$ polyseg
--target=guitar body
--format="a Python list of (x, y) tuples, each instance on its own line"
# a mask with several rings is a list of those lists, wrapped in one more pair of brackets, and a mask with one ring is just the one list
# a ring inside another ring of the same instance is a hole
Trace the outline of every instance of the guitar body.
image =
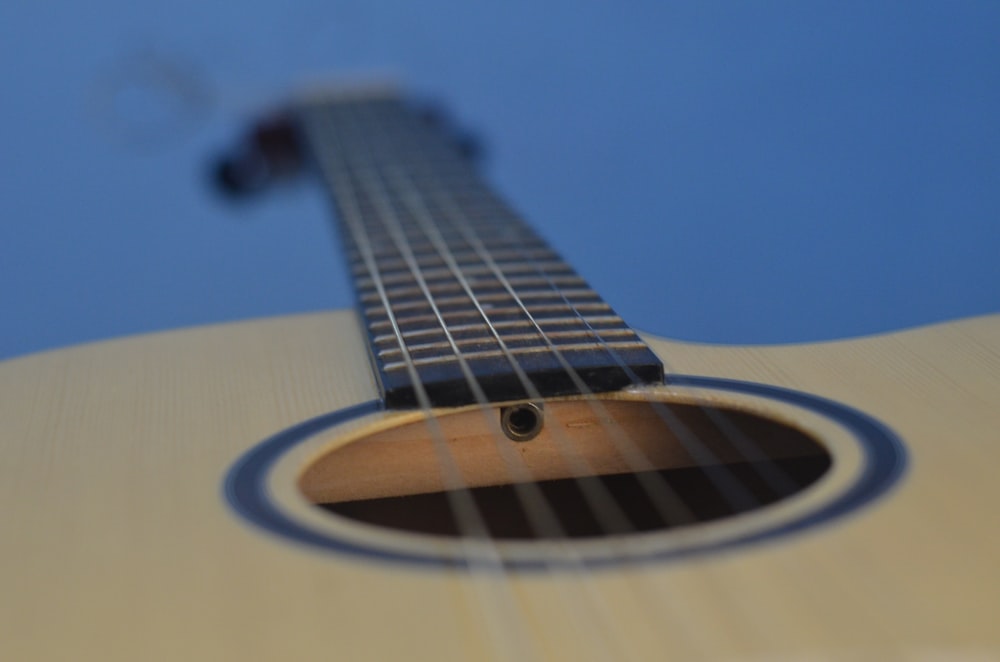
[[(741, 348), (704, 346), (646, 338), (672, 374), (699, 375), (790, 389), (871, 416), (899, 439), (906, 457), (891, 485), (848, 512), (778, 535), (669, 558), (555, 569), (477, 571), (455, 566), (413, 563), (303, 543), (253, 523), (235, 508), (226, 486), (241, 458), (284, 429), (379, 397), (354, 313), (338, 312), (223, 325), (122, 339), (29, 356), (0, 364), (0, 658), (7, 660), (343, 659), (471, 660), (475, 659), (660, 660), (987, 660), (1000, 658), (1000, 531), (996, 507), (1000, 502), (1000, 315), (874, 337), (813, 345)], [(784, 505), (690, 530), (697, 543), (741, 537), (741, 527), (769, 526), (768, 519), (837, 491), (838, 475), (858, 459), (840, 450), (841, 424), (795, 406), (757, 396), (683, 386), (650, 387), (665, 397), (700, 397), (766, 413), (811, 431), (834, 448), (831, 474)], [(300, 496), (292, 475), (279, 467), (267, 487), (285, 510), (320, 528), (325, 517)], [(376, 411), (349, 420), (349, 433), (385, 427), (411, 414)], [(304, 457), (343, 442), (344, 429), (335, 426), (295, 451)], [(388, 533), (378, 541), (406, 553), (407, 535)]]

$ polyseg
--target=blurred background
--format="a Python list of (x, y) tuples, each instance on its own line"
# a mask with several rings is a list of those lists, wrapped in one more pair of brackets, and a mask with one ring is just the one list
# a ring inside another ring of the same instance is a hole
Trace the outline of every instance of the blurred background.
[(192, 0), (56, 2), (5, 0), (0, 6), (0, 165), (0, 359), (62, 345), (164, 328), (350, 306), (351, 295), (319, 188), (306, 181), (235, 206), (212, 193), (206, 173), (209, 162), (254, 116), (300, 84), (333, 76), (393, 75), (420, 97), (438, 100), (488, 144), (487, 176), (635, 327), (675, 338), (720, 343), (784, 343), (854, 336), (1000, 310), (1000, 3), (988, 2), (540, 2), (473, 3), (449, 1), (248, 0), (240, 4)]

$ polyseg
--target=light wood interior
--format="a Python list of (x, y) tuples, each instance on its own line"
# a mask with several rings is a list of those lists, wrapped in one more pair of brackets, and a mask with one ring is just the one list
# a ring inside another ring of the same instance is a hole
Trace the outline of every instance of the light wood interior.
[[(686, 449), (683, 440), (696, 439), (719, 464), (750, 461), (730, 437), (732, 430), (723, 431), (712, 420), (724, 417), (764, 459), (775, 459), (823, 454), (820, 443), (791, 425), (754, 413), (699, 404), (618, 399), (595, 400), (575, 399), (545, 403), (542, 433), (530, 441), (516, 442), (506, 438), (500, 427), (501, 407), (474, 408), (455, 413), (440, 413), (435, 426), (419, 420), (360, 436), (327, 452), (305, 467), (299, 482), (300, 490), (315, 504), (435, 492), (450, 488), (434, 443), (443, 440), (459, 468), (463, 485), (470, 487), (515, 483), (518, 471), (536, 481), (694, 466), (699, 463)], [(642, 466), (627, 457), (637, 450)]]

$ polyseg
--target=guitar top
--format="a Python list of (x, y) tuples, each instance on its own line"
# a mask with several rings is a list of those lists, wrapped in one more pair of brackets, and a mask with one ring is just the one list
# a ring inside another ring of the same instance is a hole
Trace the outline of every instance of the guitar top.
[(1000, 316), (989, 316), (863, 339), (786, 347), (717, 347), (674, 342), (636, 333), (487, 187), (443, 134), (393, 96), (381, 94), (301, 100), (221, 174), (234, 188), (313, 166), (333, 196), (359, 309), (152, 334), (53, 351), (0, 363), (0, 588), (0, 659), (164, 659), (983, 660), (1000, 659), (999, 481)]

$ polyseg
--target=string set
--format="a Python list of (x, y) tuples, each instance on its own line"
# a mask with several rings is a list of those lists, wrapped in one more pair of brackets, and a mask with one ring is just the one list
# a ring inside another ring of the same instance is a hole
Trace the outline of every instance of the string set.
[[(533, 650), (516, 649), (526, 638), (509, 636), (510, 631), (526, 627), (513, 616), (517, 610), (498, 607), (494, 590), (501, 586), (501, 604), (517, 602), (507, 585), (489, 580), (507, 572), (503, 547), (494, 541), (438, 421), (388, 294), (357, 194), (362, 193), (378, 212), (366, 220), (377, 219), (394, 245), (431, 310), (483, 417), (495, 417), (496, 410), (469, 364), (460, 339), (453, 334), (412, 249), (401, 218), (406, 215), (438, 253), (460, 296), (466, 295), (531, 400), (540, 401), (544, 398), (501, 332), (450, 247), (443, 230), (459, 235), (477, 256), (485, 272), (497, 280), (522, 313), (530, 331), (521, 336), (538, 335), (600, 420), (609, 418), (607, 410), (535, 316), (467, 216), (453, 192), (457, 186), (491, 200), (493, 196), (467, 167), (442, 166), (449, 161), (431, 144), (406, 145), (413, 136), (392, 130), (401, 117), (391, 117), (378, 133), (362, 130), (360, 112), (404, 114), (396, 103), (374, 103), (364, 110), (354, 105), (306, 107), (301, 113), (308, 138), (322, 146), (317, 161), (335, 197), (345, 237), (356, 249), (399, 347), (394, 349), (413, 386), (419, 408), (424, 414), (450, 507), (461, 535), (457, 539), (469, 567), (487, 623), (495, 625), (492, 635), (495, 650), (506, 650), (522, 659), (536, 657)], [(534, 533), (559, 554), (544, 556), (551, 568), (581, 576), (590, 570), (580, 547), (568, 541), (557, 514), (510, 441), (498, 434), (493, 440), (510, 476), (510, 483)], [(628, 553), (628, 541), (620, 535), (634, 531), (626, 513), (556, 424), (549, 427), (557, 447), (573, 469), (573, 478), (595, 518), (609, 535), (601, 540), (614, 552)], [(682, 498), (635, 443), (616, 426), (607, 427), (609, 441), (635, 475), (642, 489), (665, 523), (675, 527), (671, 535), (683, 537), (694, 517)], [(650, 389), (637, 389), (734, 510), (757, 506), (755, 497)], [(708, 407), (706, 413), (773, 490), (787, 493), (792, 479), (718, 410)], [(538, 256), (523, 248), (518, 255), (589, 329), (591, 335), (637, 386), (642, 384), (613, 344), (603, 338), (601, 329), (593, 328)], [(669, 595), (637, 580), (634, 585), (643, 600), (682, 619), (683, 606), (669, 604)], [(586, 581), (579, 583), (588, 594), (586, 601), (568, 600), (575, 612), (607, 610)], [(622, 650), (613, 632), (603, 631), (600, 646), (610, 655)], [(390, 149), (406, 153), (403, 162), (379, 162), (378, 153)], [(512, 227), (509, 232), (515, 249), (522, 228)], [(404, 132), (414, 132), (414, 118), (405, 118)], [(429, 185), (430, 180), (448, 177), (447, 185)], [(688, 642), (693, 649), (703, 649), (705, 641)], [(600, 624), (610, 619), (586, 619)]]

